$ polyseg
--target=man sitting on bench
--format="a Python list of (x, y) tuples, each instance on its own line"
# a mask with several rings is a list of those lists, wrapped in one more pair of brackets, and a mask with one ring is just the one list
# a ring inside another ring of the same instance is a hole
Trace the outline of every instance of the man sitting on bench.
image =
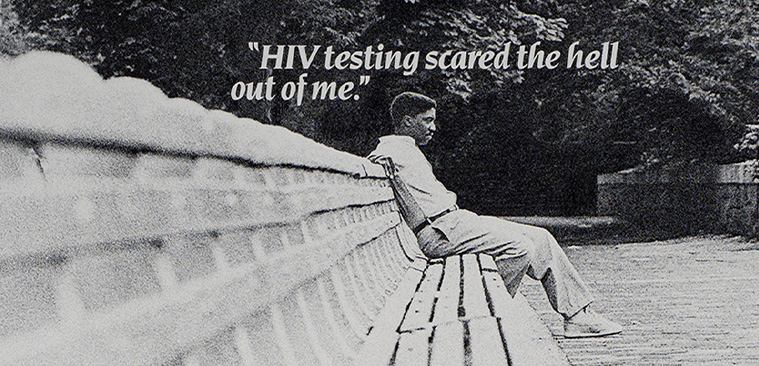
[(382, 137), (376, 149), (370, 154), (369, 159), (376, 162), (388, 157), (392, 159), (397, 170), (396, 174), (405, 184), (427, 219), (412, 229), (417, 236), (421, 248), (426, 257), (435, 258), (472, 253), (485, 253), (494, 257), (499, 271), (510, 294), (514, 296), (524, 274), (541, 281), (553, 309), (564, 317), (565, 337), (585, 337), (604, 336), (621, 332), (621, 326), (588, 309), (592, 298), (589, 290), (552, 235), (543, 228), (516, 223), (489, 216), (481, 216), (466, 210), (459, 209), (456, 204), (456, 194), (448, 190), (434, 176), (432, 167), (417, 146), (428, 144), (436, 130), (436, 101), (421, 94), (406, 92), (395, 97), (390, 107), (390, 112), (396, 134)]

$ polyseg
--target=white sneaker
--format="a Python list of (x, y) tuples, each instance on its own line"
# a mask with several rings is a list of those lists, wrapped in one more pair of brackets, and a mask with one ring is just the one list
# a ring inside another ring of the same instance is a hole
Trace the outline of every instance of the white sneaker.
[(585, 308), (570, 318), (564, 321), (565, 338), (574, 338), (597, 337), (605, 336), (619, 333), (623, 330), (622, 326), (596, 313), (589, 309)]

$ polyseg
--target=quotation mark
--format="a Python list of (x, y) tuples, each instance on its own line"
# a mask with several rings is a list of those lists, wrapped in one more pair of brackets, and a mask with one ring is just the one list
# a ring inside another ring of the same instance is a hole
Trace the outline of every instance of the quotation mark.
[[(359, 85), (368, 85), (370, 81), (370, 76), (368, 75), (361, 75), (359, 79)], [(358, 94), (354, 94), (353, 99), (357, 101), (358, 99), (359, 101), (360, 97)]]

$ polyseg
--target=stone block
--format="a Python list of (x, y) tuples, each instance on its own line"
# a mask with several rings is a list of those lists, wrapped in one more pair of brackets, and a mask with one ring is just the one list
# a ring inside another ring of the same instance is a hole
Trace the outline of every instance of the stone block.
[(216, 238), (206, 233), (199, 233), (197, 234), (173, 235), (163, 239), (162, 251), (169, 259), (173, 266), (176, 278), (180, 283), (211, 274), (216, 270), (215, 258), (213, 253), (212, 244)]
[(62, 177), (85, 176), (103, 178), (127, 178), (138, 161), (138, 154), (129, 151), (116, 149), (110, 149), (53, 143), (46, 143), (41, 146), (41, 165), (46, 178), (49, 181)]
[(60, 320), (56, 303), (57, 297), (56, 281), (62, 271), (53, 263), (47, 263), (45, 258), (22, 261), (10, 266), (4, 264), (0, 281), (0, 338), (23, 332), (28, 332), (46, 325), (51, 324)]
[(223, 185), (229, 186), (236, 181), (238, 175), (237, 170), (243, 168), (238, 165), (230, 161), (216, 158), (207, 158), (197, 158), (194, 166), (193, 177), (196, 180), (201, 182), (208, 181), (218, 182)]
[(320, 343), (313, 324), (310, 313), (301, 311), (297, 297), (297, 292), (287, 296), (282, 300), (272, 306), (272, 318), (274, 329), (274, 335), (283, 354), (293, 359), (298, 361), (293, 364), (312, 365), (330, 364), (330, 360)]
[(144, 243), (134, 246), (129, 245), (92, 256), (73, 259), (68, 267), (68, 271), (75, 284), (76, 289), (84, 306), (86, 311), (93, 311), (116, 306), (131, 300), (155, 294), (161, 291), (158, 277), (152, 266), (152, 262), (158, 252), (151, 244)]
[(189, 366), (216, 365), (226, 365), (233, 366), (238, 365), (243, 366), (245, 365), (235, 344), (234, 336), (234, 330), (228, 330), (219, 334), (212, 338), (206, 340), (198, 347), (192, 350), (183, 360), (184, 365)]
[(251, 240), (256, 244), (253, 245), (260, 245), (267, 258), (287, 249), (284, 242), (282, 240), (282, 226), (264, 226), (256, 230), (252, 236)]
[(240, 231), (224, 233), (217, 239), (217, 244), (221, 249), (229, 262), (233, 267), (265, 259), (265, 255), (263, 251), (263, 245), (255, 239), (255, 231), (246, 229)]
[(41, 167), (39, 163), (39, 158), (31, 145), (13, 141), (4, 141), (0, 140), (0, 180), (7, 181), (13, 179), (15, 180), (22, 179), (29, 182), (42, 182), (42, 176)]
[(180, 181), (191, 178), (194, 169), (195, 159), (187, 157), (143, 153), (139, 155), (134, 171), (133, 178), (147, 182), (153, 181), (158, 182), (171, 178), (177, 179)]
[(282, 366), (284, 365), (282, 352), (276, 338), (274, 336), (274, 328), (271, 317), (271, 312), (268, 310), (257, 312), (246, 318), (240, 323), (239, 327), (244, 330), (247, 336), (251, 351), (252, 364), (257, 365), (263, 365)]

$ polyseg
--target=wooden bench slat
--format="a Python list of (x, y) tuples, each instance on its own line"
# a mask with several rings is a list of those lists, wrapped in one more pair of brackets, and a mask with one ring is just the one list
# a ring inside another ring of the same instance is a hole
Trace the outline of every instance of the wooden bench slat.
[(501, 331), (508, 350), (508, 354), (513, 366), (521, 366), (538, 365), (535, 361), (538, 356), (534, 354), (535, 350), (530, 347), (527, 334), (529, 330), (525, 327), (520, 315), (517, 315), (513, 300), (508, 293), (499, 274), (491, 271), (482, 271), (485, 278), (487, 291), (492, 302), (495, 315), (501, 319), (502, 328)]
[(430, 365), (441, 366), (460, 366), (465, 365), (464, 328), (463, 323), (459, 321), (454, 321), (441, 324), (436, 326), (433, 334), (433, 338), (430, 361)]
[(394, 249), (389, 245), (391, 245), (387, 239), (388, 235), (382, 237), (377, 244), (370, 247), (373, 257), (379, 262), (376, 266), (382, 282), (382, 289), (385, 299), (385, 303), (395, 290), (398, 283), (398, 279), (404, 277), (395, 274), (390, 253)]
[(496, 318), (489, 317), (470, 319), (468, 323), (469, 335), (469, 345), (471, 352), (471, 366), (499, 366), (508, 365), (508, 360)]
[(522, 312), (526, 310), (515, 307), (513, 311), (522, 313), (501, 320), (503, 325), (505, 335), (510, 334), (506, 340), (512, 361), (514, 366), (542, 365), (546, 366), (559, 365), (569, 365), (567, 358), (552, 339), (540, 337), (536, 334), (542, 330), (535, 325), (539, 325), (543, 328), (542, 324), (534, 324), (540, 319), (524, 319), (531, 314)]
[(435, 299), (442, 274), (443, 268), (443, 263), (435, 263), (428, 266), (424, 273), (424, 277), (419, 287), (415, 293), (407, 311), (403, 322), (400, 328), (400, 332), (404, 332), (417, 329), (425, 328), (430, 326), (430, 320)]
[(243, 365), (252, 365), (260, 362), (258, 360), (253, 349), (253, 345), (250, 337), (247, 331), (244, 327), (237, 325), (233, 326), (234, 340), (234, 346), (237, 350), (239, 354)]
[[(154, 237), (172, 233), (217, 230), (273, 224), (295, 223), (311, 213), (386, 202), (393, 196), (375, 187), (304, 187), (286, 194), (279, 190), (259, 188), (255, 189), (244, 189), (232, 184), (199, 184), (173, 179), (142, 183), (111, 178), (67, 179), (59, 184), (26, 184), (22, 186), (2, 186), (0, 190), (0, 225), (8, 229), (0, 232), (0, 239), (8, 244), (0, 248), (0, 258), (68, 247), (127, 239)], [(319, 196), (318, 201), (306, 202), (304, 197)]]
[(374, 317), (374, 306), (372, 305), (370, 295), (366, 289), (362, 286), (355, 268), (350, 263), (350, 259), (347, 255), (341, 265), (345, 269), (342, 271), (344, 288), (348, 297), (348, 300), (353, 302), (356, 306), (357, 314), (361, 324), (362, 333), (359, 334), (362, 338), (366, 336), (366, 330), (370, 327)]
[[(523, 336), (528, 338), (524, 349), (528, 350), (533, 357), (520, 364), (516, 363), (513, 365), (518, 366), (536, 365), (543, 366), (569, 366), (570, 364), (566, 355), (557, 344), (549, 330), (542, 322), (535, 311), (531, 307), (523, 295), (518, 293), (514, 298), (514, 312), (510, 320), (511, 326), (521, 330)], [(521, 324), (516, 321), (521, 319)], [(506, 323), (507, 319), (501, 320)]]
[[(544, 325), (540, 321), (521, 295), (515, 300), (508, 294), (492, 257), (484, 254), (472, 255), (446, 257), (445, 264), (436, 261), (428, 265), (422, 278), (417, 277), (416, 292), (411, 288), (414, 282), (406, 282), (404, 292), (414, 294), (411, 302), (388, 303), (383, 312), (388, 312), (391, 307), (395, 307), (396, 319), (390, 323), (395, 324), (399, 315), (404, 317), (401, 325), (393, 330), (382, 318), (378, 318), (374, 325), (380, 327), (372, 330), (362, 350), (359, 361), (372, 360), (371, 365), (426, 365), (428, 360), (430, 365), (477, 365), (544, 366), (555, 365), (568, 366), (567, 360)], [(458, 294), (462, 294), (462, 307), (463, 313), (459, 315), (459, 299)], [(439, 284), (439, 291), (431, 291), (436, 295), (430, 296), (430, 289), (435, 289)], [(430, 305), (430, 300), (436, 300), (434, 307)], [(436, 321), (429, 323), (430, 315)]]
[(461, 263), (460, 256), (452, 256), (445, 259), (444, 273), (434, 314), (433, 323), (436, 324), (447, 322), (457, 321), (458, 317), (461, 286), (460, 284), (461, 276)]
[(428, 365), (429, 351), (429, 342), (432, 329), (427, 328), (425, 329), (421, 329), (410, 332), (401, 333), (394, 361), (394, 366), (424, 366)]
[[(323, 351), (315, 337), (309, 334), (310, 315), (304, 316), (300, 310), (297, 298), (298, 290), (293, 293), (289, 294), (280, 301), (272, 305), (272, 314), (277, 314), (273, 311), (278, 310), (281, 318), (273, 318), (277, 338), (282, 346), (282, 353), (288, 353), (288, 360), (291, 356), (295, 361), (295, 365), (303, 365), (305, 364), (317, 366), (329, 364), (328, 357)], [(282, 335), (278, 334), (278, 321), (282, 332)]]
[[(305, 299), (310, 311), (310, 315), (313, 322), (317, 337), (327, 353), (332, 360), (332, 365), (352, 365), (357, 350), (352, 346), (349, 346), (349, 342), (354, 345), (360, 343), (360, 339), (356, 337), (347, 329), (347, 325), (344, 320), (339, 320), (330, 299), (325, 297), (325, 293), (324, 284), (316, 281), (312, 284), (309, 284), (302, 288)], [(347, 337), (353, 337), (350, 341)]]
[(390, 365), (396, 349), (397, 344), (401, 335), (395, 332), (376, 332), (374, 337), (370, 336), (362, 347), (356, 359), (355, 365), (376, 366), (386, 366)]
[(514, 311), (514, 307), (511, 296), (506, 289), (500, 274), (497, 272), (497, 268), (492, 257), (485, 255), (480, 255), (480, 260), (482, 267), (482, 271), (485, 283), (485, 287), (493, 309), (494, 315), (500, 318), (509, 317)]
[(367, 365), (385, 366), (389, 365), (395, 349), (399, 335), (397, 331), (403, 319), (407, 306), (411, 300), (419, 282), (422, 277), (422, 272), (414, 268), (408, 268), (403, 278), (399, 284), (396, 290), (390, 297), (383, 308), (378, 315), (370, 332), (356, 359), (358, 364)]
[(463, 303), (464, 315), (468, 320), (476, 317), (490, 316), (491, 315), (485, 294), (480, 268), (476, 254), (466, 254), (462, 256), (463, 266)]
[[(269, 290), (284, 294), (299, 285), (305, 280), (312, 278), (327, 271), (334, 263), (334, 257), (343, 257), (355, 249), (356, 243), (370, 241), (381, 236), (392, 221), (398, 219), (392, 216), (382, 217), (352, 226), (348, 231), (336, 231), (322, 241), (301, 245), (284, 252), (270, 254), (266, 271), (269, 283), (277, 287)], [(282, 266), (282, 263), (293, 263), (298, 265)], [(308, 257), (302, 254), (308, 252)]]

